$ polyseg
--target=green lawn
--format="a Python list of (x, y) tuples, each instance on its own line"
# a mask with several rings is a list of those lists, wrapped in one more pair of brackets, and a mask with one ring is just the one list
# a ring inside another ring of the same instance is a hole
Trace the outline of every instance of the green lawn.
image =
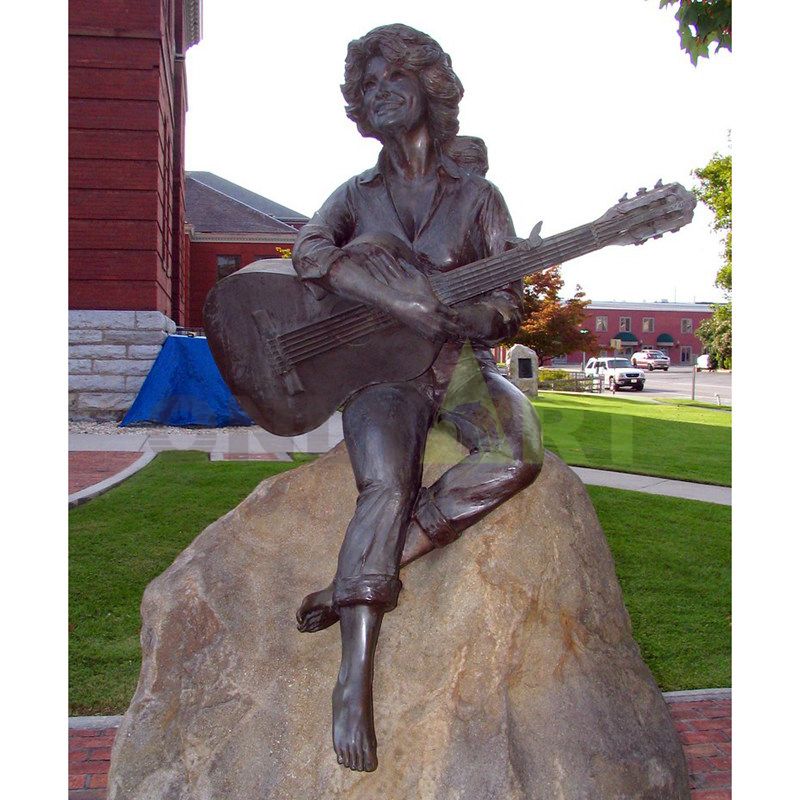
[[(209, 462), (205, 454), (193, 452), (162, 452), (149, 466), (103, 496), (70, 511), (70, 714), (112, 714), (124, 711), (134, 691), (139, 671), (139, 604), (145, 587), (209, 524), (241, 501), (264, 478), (297, 465), (293, 463), (247, 462)], [(730, 509), (713, 505), (590, 487), (589, 491), (614, 552), (626, 600), (643, 654), (663, 689), (730, 686)], [(630, 520), (643, 520), (640, 527), (631, 527)]]
[(594, 504), (611, 548), (636, 639), (646, 662), (663, 690), (721, 687), (731, 687), (731, 508), (725, 506), (600, 487), (587, 486), (587, 490)]
[(652, 403), (616, 397), (586, 396), (543, 392), (533, 401), (542, 421), (545, 446), (555, 452), (569, 464), (651, 475), (698, 482), (731, 485), (731, 414), (723, 410), (682, 403)]
[(111, 491), (69, 512), (69, 537), (70, 714), (97, 714), (118, 713), (126, 708), (137, 682), (140, 662), (139, 640), (139, 606), (145, 586), (165, 569), (205, 527), (237, 505), (262, 479), (297, 466), (297, 462), (209, 462), (207, 454), (196, 452), (169, 452), (160, 454), (151, 464)]

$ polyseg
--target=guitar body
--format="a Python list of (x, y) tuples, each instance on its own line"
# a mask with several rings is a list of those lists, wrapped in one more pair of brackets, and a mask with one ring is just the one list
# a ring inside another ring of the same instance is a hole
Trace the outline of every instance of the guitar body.
[[(370, 384), (411, 380), (424, 372), (433, 362), (441, 348), (378, 311), (328, 293), (319, 301), (297, 277), (288, 259), (261, 260), (219, 281), (208, 295), (204, 311), (204, 324), (211, 351), (223, 377), (246, 412), (264, 429), (283, 436), (299, 435), (320, 426), (353, 393)], [(664, 185), (660, 180), (652, 190), (640, 189), (634, 198), (624, 197), (597, 220), (543, 240), (538, 237), (539, 222), (526, 242), (507, 252), (439, 273), (417, 260), (408, 246), (394, 236), (382, 234), (356, 239), (344, 248), (354, 262), (376, 249), (386, 251), (407, 269), (426, 272), (435, 293), (443, 303), (453, 306), (549, 267), (613, 244), (638, 244), (691, 223), (696, 198), (678, 183)]]
[[(399, 324), (391, 324), (374, 312), (370, 314), (361, 305), (329, 293), (319, 301), (297, 277), (288, 259), (267, 259), (256, 262), (218, 282), (209, 293), (204, 310), (204, 325), (211, 351), (223, 377), (241, 406), (256, 423), (276, 435), (293, 436), (308, 432), (324, 423), (351, 394), (370, 384), (409, 380), (423, 373), (435, 359), (440, 347)], [(335, 320), (347, 319), (358, 310), (368, 318), (360, 324), (363, 331), (356, 339), (336, 329)], [(291, 344), (296, 354), (289, 358)], [(280, 342), (288, 337), (288, 344)]]

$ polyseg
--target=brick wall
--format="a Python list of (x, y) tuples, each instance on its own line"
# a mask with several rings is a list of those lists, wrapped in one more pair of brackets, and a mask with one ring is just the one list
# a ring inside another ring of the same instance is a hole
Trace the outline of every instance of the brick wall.
[(69, 192), (69, 302), (72, 309), (119, 310), (156, 310), (182, 321), (186, 299), (181, 300), (183, 213), (183, 125), (185, 110), (185, 73), (175, 45), (183, 47), (183, 2), (179, 0), (140, 0), (136, 3), (119, 0), (70, 0), (69, 9)]
[(248, 242), (225, 242), (191, 241), (190, 252), (191, 271), (189, 285), (186, 326), (191, 327), (203, 327), (202, 312), (206, 297), (217, 280), (217, 255), (239, 255), (241, 268), (246, 266), (259, 258), (281, 258), (277, 248), (291, 249), (292, 243)]

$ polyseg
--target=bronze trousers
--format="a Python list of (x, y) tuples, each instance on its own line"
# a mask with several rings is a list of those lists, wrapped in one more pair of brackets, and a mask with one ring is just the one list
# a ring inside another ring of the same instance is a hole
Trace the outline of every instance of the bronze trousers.
[[(336, 607), (371, 602), (391, 611), (396, 604), (401, 585), (398, 575), (407, 527), (413, 518), (437, 547), (451, 543), (466, 529), (533, 481), (542, 467), (543, 449), (539, 419), (529, 399), (499, 373), (488, 349), (464, 347), (462, 351), (445, 351), (429, 371), (411, 382), (368, 386), (349, 399), (343, 413), (343, 431), (359, 494), (355, 512), (348, 527), (339, 555), (333, 598)], [(421, 487), (424, 451), (428, 432), (438, 422), (467, 449), (468, 453), (429, 487)]]

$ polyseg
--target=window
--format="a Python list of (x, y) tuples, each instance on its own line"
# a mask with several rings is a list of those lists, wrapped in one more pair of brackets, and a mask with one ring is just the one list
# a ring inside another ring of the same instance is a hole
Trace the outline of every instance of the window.
[(624, 332), (631, 332), (631, 317), (619, 317), (619, 331)]
[(654, 333), (654, 318), (645, 317), (642, 321), (642, 333)]
[(237, 255), (217, 255), (217, 280), (221, 280), (239, 269), (240, 263), (240, 257)]
[(684, 334), (688, 333), (692, 333), (693, 327), (691, 318), (682, 318), (681, 321), (681, 333)]
[(595, 319), (595, 332), (607, 332), (608, 328), (608, 316), (597, 316)]

